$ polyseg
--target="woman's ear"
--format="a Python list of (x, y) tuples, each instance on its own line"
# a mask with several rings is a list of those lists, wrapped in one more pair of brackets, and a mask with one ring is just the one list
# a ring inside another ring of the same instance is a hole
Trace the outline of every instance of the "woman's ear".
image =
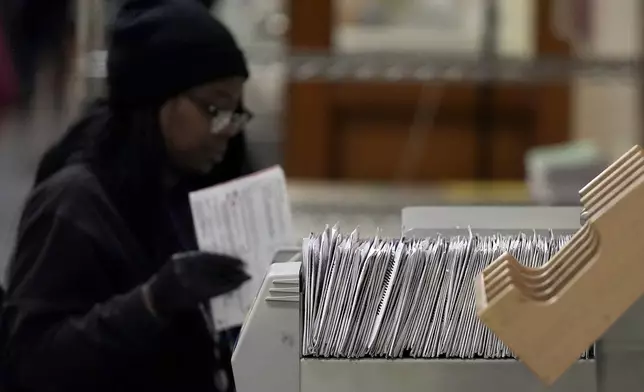
[(170, 125), (171, 113), (170, 114), (171, 108), (170, 109), (171, 101), (166, 101), (160, 108), (158, 116), (159, 116), (159, 123), (162, 132)]
[(173, 98), (168, 100), (160, 107), (159, 114), (159, 123), (161, 127), (162, 132), (166, 132), (172, 125), (175, 121), (176, 115), (179, 110), (180, 100), (177, 98)]

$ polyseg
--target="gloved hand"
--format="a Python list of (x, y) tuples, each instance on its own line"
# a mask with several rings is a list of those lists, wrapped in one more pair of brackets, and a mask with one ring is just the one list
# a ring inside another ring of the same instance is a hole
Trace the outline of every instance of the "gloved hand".
[(195, 309), (201, 303), (236, 289), (251, 277), (244, 270), (244, 263), (236, 258), (228, 256), (198, 251), (175, 254), (150, 281), (143, 286), (143, 293), (146, 304), (152, 313), (162, 319), (168, 319), (183, 311)]

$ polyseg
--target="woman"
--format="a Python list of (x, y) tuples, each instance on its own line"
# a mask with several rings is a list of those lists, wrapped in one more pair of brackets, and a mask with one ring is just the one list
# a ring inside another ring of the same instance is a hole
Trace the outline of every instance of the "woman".
[(208, 299), (235, 289), (248, 279), (241, 261), (228, 256), (197, 252), (188, 201), (188, 191), (237, 177), (245, 172), (245, 145), (242, 127), (249, 118), (241, 103), (242, 87), (248, 75), (245, 59), (230, 33), (198, 2), (179, 0), (130, 0), (123, 6), (113, 24), (108, 57), (108, 101), (93, 105), (87, 113), (41, 161), (33, 189), (24, 208), (14, 254), (9, 267), (7, 291), (2, 313), (3, 362), (10, 391), (233, 391), (229, 362), (210, 332), (203, 311)]

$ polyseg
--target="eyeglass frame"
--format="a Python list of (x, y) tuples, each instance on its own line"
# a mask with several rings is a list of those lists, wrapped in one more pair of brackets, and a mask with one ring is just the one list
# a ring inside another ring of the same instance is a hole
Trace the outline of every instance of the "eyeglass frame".
[[(210, 133), (215, 135), (220, 134), (223, 130), (232, 125), (234, 127), (235, 133), (241, 132), (246, 125), (253, 119), (253, 113), (240, 105), (234, 110), (223, 110), (212, 104), (206, 102), (200, 98), (190, 94), (186, 94), (185, 97), (199, 109), (204, 114), (209, 117), (211, 122)], [(221, 122), (216, 126), (216, 122), (219, 117)]]

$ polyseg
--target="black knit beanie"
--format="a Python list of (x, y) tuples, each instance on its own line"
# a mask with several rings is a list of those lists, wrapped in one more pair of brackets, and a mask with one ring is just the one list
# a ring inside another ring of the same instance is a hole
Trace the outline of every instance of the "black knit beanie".
[(127, 0), (118, 13), (111, 28), (107, 62), (109, 99), (112, 103), (130, 105), (145, 105), (161, 103), (191, 88), (220, 79), (237, 76), (247, 78), (249, 74), (245, 57), (228, 29), (210, 14), (206, 7), (194, 0)]

